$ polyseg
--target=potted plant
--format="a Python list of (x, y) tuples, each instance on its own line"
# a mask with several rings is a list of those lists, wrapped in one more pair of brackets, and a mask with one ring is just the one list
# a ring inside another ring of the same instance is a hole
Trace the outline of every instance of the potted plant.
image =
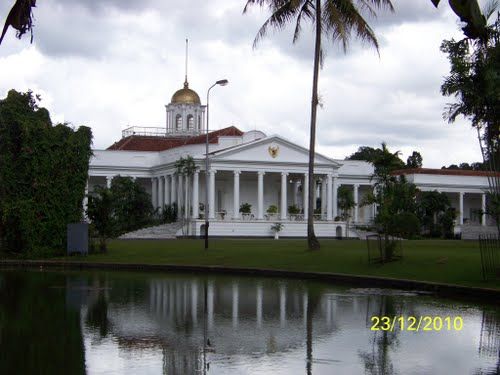
[(240, 206), (239, 211), (242, 215), (242, 219), (249, 218), (251, 213), (251, 209), (252, 205), (248, 203), (242, 203)]
[(283, 228), (283, 224), (279, 222), (275, 223), (271, 226), (271, 231), (275, 232), (274, 233), (274, 238), (275, 240), (279, 239), (279, 233)]
[(295, 204), (288, 207), (288, 212), (290, 215), (291, 220), (299, 220), (297, 216), (298, 215), (299, 215), (301, 211), (299, 207), (298, 208)]
[(268, 220), (274, 219), (272, 218), (277, 218), (278, 208), (276, 205), (270, 205), (266, 211), (268, 215), (267, 214)]

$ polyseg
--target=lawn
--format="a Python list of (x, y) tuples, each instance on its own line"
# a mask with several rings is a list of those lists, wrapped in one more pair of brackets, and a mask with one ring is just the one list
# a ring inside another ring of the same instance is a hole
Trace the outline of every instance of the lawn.
[(115, 240), (110, 242), (107, 254), (94, 254), (87, 257), (73, 257), (65, 259), (94, 262), (189, 265), (203, 265), (314, 272), (325, 272), (397, 278), (500, 289), (500, 281), (482, 282), (480, 255), (477, 241), (457, 241), (431, 240), (403, 241), (404, 256), (402, 260), (382, 265), (368, 264), (366, 242), (353, 240), (349, 241), (321, 240), (321, 250), (312, 252), (306, 250), (306, 241), (295, 239), (211, 239), (209, 251), (204, 251), (202, 240)]

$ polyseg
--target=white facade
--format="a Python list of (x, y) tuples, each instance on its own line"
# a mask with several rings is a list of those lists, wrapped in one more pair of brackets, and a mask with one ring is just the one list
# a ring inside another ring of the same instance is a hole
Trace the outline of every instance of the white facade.
[[(210, 133), (209, 152), (209, 171), (205, 170), (205, 139), (206, 125), (204, 121), (206, 107), (201, 105), (198, 95), (188, 88), (187, 78), (183, 89), (177, 91), (166, 108), (166, 127), (162, 130), (148, 131), (136, 132), (133, 128), (127, 129), (122, 140), (107, 150), (95, 150), (90, 165), (88, 191), (92, 191), (95, 185), (110, 185), (112, 177), (117, 175), (133, 177), (139, 181), (151, 195), (153, 206), (161, 211), (165, 205), (176, 203), (181, 210), (189, 203), (189, 208), (184, 210), (183, 216), (190, 219), (187, 233), (198, 236), (203, 232), (205, 214), (210, 219), (210, 235), (233, 236), (268, 236), (272, 234), (270, 227), (277, 221), (284, 224), (281, 236), (306, 236), (306, 225), (304, 215), (307, 211), (307, 198), (308, 150), (278, 135), (267, 136), (258, 130), (244, 133), (233, 127)], [(363, 161), (335, 160), (320, 154), (315, 155), (315, 193), (317, 205), (315, 213), (315, 231), (319, 237), (349, 236), (347, 224), (339, 219), (340, 213), (337, 206), (337, 191), (340, 186), (347, 185), (352, 189), (356, 205), (351, 214), (352, 221), (357, 224), (370, 223), (375, 216), (376, 208), (372, 205), (361, 205), (364, 196), (373, 190), (373, 165)], [(458, 226), (473, 223), (485, 226), (490, 220), (477, 212), (485, 212), (488, 177), (480, 175), (458, 175), (432, 170), (421, 170), (406, 177), (421, 190), (435, 190), (447, 193), (459, 216), (457, 222)], [(197, 169), (193, 176), (186, 177), (176, 174), (175, 162), (185, 156), (193, 156)], [(251, 214), (240, 214), (240, 206), (245, 203), (251, 205)], [(299, 213), (290, 214), (289, 207), (297, 208)], [(275, 214), (269, 208), (273, 206), (277, 207)], [(140, 151), (160, 148), (161, 151)]]
[[(209, 179), (208, 214), (211, 224), (211, 234), (225, 236), (266, 236), (271, 234), (270, 225), (277, 221), (285, 223), (281, 236), (304, 236), (306, 232), (303, 212), (307, 212), (307, 189), (304, 184), (308, 171), (308, 151), (278, 135), (266, 136), (260, 132), (238, 136), (220, 136), (217, 143), (211, 143), (209, 150)], [(203, 229), (205, 210), (205, 144), (199, 143), (156, 152), (146, 151), (96, 150), (90, 164), (89, 191), (96, 185), (110, 184), (111, 178), (116, 175), (129, 176), (138, 179), (152, 196), (153, 207), (160, 209), (175, 202), (182, 208), (186, 201), (186, 192), (190, 192), (190, 212), (184, 214), (191, 218), (190, 231), (191, 235), (200, 235)], [(369, 223), (375, 215), (375, 207), (360, 205), (365, 195), (373, 189), (373, 165), (362, 161), (336, 160), (317, 154), (315, 159), (316, 195), (318, 199), (316, 230), (319, 236), (334, 237), (341, 231), (342, 236), (347, 235), (346, 224), (338, 220), (337, 191), (339, 186), (346, 185), (352, 188), (356, 206), (351, 214), (354, 223)], [(458, 214), (457, 225), (472, 223), (486, 225), (488, 221), (486, 215), (477, 215), (479, 210), (484, 211), (488, 181), (486, 176), (458, 176), (415, 173), (407, 176), (409, 181), (415, 183), (420, 190), (435, 190), (447, 193)], [(174, 164), (180, 157), (193, 156), (197, 169), (195, 174), (187, 178), (176, 174)], [(239, 209), (244, 202), (251, 205), (251, 214), (240, 214)], [(290, 206), (296, 206), (300, 211), (299, 215), (288, 213)], [(272, 204), (278, 208), (277, 213), (267, 213)]]

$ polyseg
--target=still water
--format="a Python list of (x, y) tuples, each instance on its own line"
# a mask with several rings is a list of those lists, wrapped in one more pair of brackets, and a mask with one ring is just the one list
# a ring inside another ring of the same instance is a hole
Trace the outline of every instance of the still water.
[[(386, 289), (369, 289), (287, 279), (164, 273), (51, 271), (43, 269), (34, 271), (0, 270), (0, 374), (324, 374), (497, 374), (500, 366), (500, 314), (497, 306), (443, 299), (427, 294)], [(393, 328), (384, 332), (382, 321), (373, 331), (374, 317), (397, 317)], [(411, 325), (412, 318), (428, 317), (432, 320), (428, 330)]]

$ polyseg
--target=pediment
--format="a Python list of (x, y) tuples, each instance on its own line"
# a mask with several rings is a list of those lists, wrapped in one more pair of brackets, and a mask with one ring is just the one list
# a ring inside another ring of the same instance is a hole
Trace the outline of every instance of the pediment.
[[(212, 160), (229, 161), (261, 162), (264, 163), (286, 163), (307, 164), (309, 160), (309, 154), (307, 149), (282, 138), (278, 136), (273, 136), (233, 147), (228, 149), (217, 151), (213, 153)], [(320, 154), (316, 153), (315, 160), (316, 165), (320, 164), (335, 166), (341, 166), (337, 162)]]

